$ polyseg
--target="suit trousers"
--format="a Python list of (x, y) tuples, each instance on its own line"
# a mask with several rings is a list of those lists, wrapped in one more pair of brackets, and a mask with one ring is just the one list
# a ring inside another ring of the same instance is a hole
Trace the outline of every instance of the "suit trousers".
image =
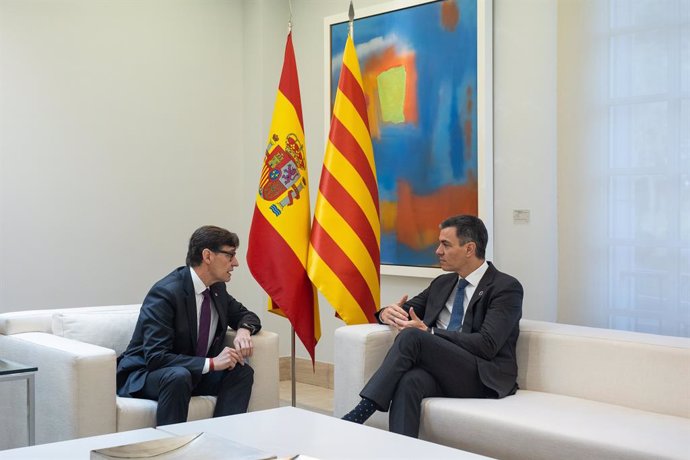
[(158, 369), (147, 374), (145, 386), (134, 396), (158, 401), (156, 420), (156, 426), (187, 422), (189, 403), (192, 396), (206, 395), (217, 396), (213, 417), (246, 413), (253, 384), (253, 370), (247, 363), (243, 366), (238, 364), (232, 369), (210, 372), (194, 377), (190, 371), (183, 367), (170, 367)]
[(481, 382), (478, 372), (476, 357), (464, 349), (447, 340), (418, 329), (409, 328), (401, 331), (398, 335), (379, 368), (361, 391), (360, 396), (374, 402), (384, 413), (390, 409), (389, 420), (389, 431), (417, 438), (419, 431), (422, 400), (427, 397), (480, 398), (496, 397), (496, 393)]

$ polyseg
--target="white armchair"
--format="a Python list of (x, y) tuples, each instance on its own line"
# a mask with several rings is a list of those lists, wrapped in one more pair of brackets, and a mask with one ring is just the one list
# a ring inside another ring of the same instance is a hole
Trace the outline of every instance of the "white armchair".
[[(37, 366), (36, 383), (36, 444), (44, 443), (155, 426), (156, 401), (117, 397), (115, 380), (116, 358), (128, 345), (141, 305), (126, 305), (27, 311), (0, 314), (0, 357)], [(250, 362), (254, 370), (254, 384), (249, 405), (250, 411), (279, 407), (278, 334), (263, 330), (254, 336), (255, 350)], [(23, 387), (10, 382), (0, 386), (0, 450), (27, 445), (26, 424), (20, 421), (26, 419), (26, 399)], [(193, 420), (211, 417), (215, 404), (215, 397), (198, 396), (191, 399), (188, 419)], [(231, 345), (235, 331), (228, 330), (226, 342)]]

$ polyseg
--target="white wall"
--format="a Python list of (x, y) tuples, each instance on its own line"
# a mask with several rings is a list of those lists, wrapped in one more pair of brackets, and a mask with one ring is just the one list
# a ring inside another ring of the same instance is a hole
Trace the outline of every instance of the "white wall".
[(140, 302), (153, 282), (184, 262), (188, 237), (196, 227), (210, 222), (233, 228), (246, 219), (235, 211), (241, 203), (237, 166), (243, 147), (243, 75), (238, 69), (243, 57), (240, 3), (208, 0), (87, 1), (83, 0), (36, 1), (1, 1), (0, 8), (0, 311), (34, 308)]
[[(523, 316), (531, 319), (555, 321), (557, 311), (558, 251), (557, 202), (556, 185), (557, 163), (557, 0), (495, 0), (494, 5), (494, 257), (499, 268), (517, 277), (522, 283), (525, 290)], [(512, 210), (527, 209), (531, 211), (530, 224), (512, 224)]]
[[(283, 0), (173, 0), (117, 1), (60, 0), (52, 2), (0, 0), (0, 310), (141, 302), (150, 285), (184, 260), (188, 236), (197, 226), (212, 222), (235, 230), (246, 244), (263, 153), (282, 62), (289, 8)], [(524, 317), (555, 320), (557, 267), (555, 170), (556, 0), (494, 1), (495, 150), (494, 155), (494, 258), (498, 268), (519, 277), (526, 289)], [(301, 86), (310, 179), (318, 184), (324, 145), (323, 18), (347, 10), (347, 0), (293, 0), (293, 36)], [(240, 252), (242, 263), (231, 284), (230, 292), (262, 316), (266, 328), (281, 333), (281, 355), (289, 355), (289, 325), (286, 320), (264, 312), (266, 296), (254, 282), (244, 262), (245, 243)], [(427, 279), (382, 276), (382, 302), (386, 304), (406, 293), (414, 295), (428, 284)], [(322, 338), (317, 348), (317, 360), (333, 362), (333, 330), (342, 324), (321, 297)], [(518, 227), (511, 222), (513, 209), (531, 209), (532, 223)], [(356, 1), (356, 9), (383, 2)], [(299, 344), (298, 355), (308, 356)]]

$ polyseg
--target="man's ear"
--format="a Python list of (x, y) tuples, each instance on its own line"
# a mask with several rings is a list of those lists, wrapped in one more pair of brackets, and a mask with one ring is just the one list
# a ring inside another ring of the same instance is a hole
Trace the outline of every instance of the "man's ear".
[(208, 249), (206, 248), (202, 250), (202, 261), (206, 263), (210, 263), (210, 259), (211, 251)]

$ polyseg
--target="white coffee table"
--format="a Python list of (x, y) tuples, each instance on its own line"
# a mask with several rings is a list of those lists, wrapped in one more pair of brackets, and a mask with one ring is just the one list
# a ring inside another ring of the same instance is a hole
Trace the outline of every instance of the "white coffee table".
[(150, 428), (83, 438), (28, 447), (5, 450), (0, 451), (0, 459), (63, 460), (89, 460), (91, 450), (99, 449), (150, 440), (167, 438), (172, 435), (167, 432)]
[(322, 460), (331, 459), (406, 459), (480, 459), (485, 457), (432, 443), (345, 421), (332, 417), (292, 407), (273, 409), (232, 416), (201, 420), (159, 427), (158, 430), (180, 435), (202, 432), (207, 432), (271, 453), (280, 457), (291, 457), (299, 453)]

